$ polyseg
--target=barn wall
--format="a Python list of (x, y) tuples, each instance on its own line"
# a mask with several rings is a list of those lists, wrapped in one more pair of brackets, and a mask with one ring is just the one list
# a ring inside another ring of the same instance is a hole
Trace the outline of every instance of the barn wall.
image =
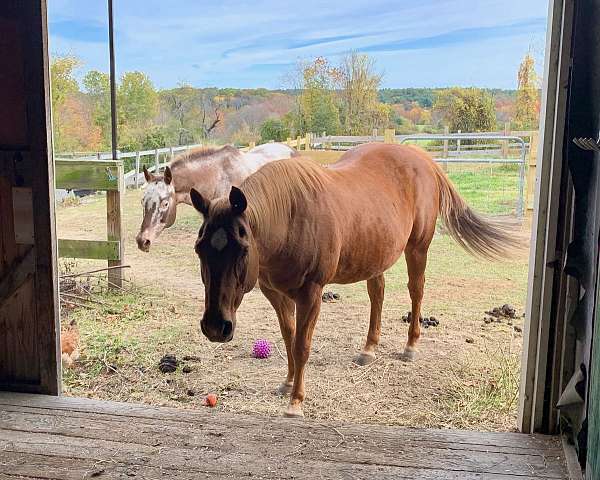
[(0, 191), (0, 389), (57, 394), (59, 390), (58, 331), (58, 316), (55, 285), (57, 280), (54, 221), (53, 168), (51, 159), (50, 114), (47, 44), (46, 0), (4, 0), (0, 5), (0, 57), (2, 61), (0, 72)]

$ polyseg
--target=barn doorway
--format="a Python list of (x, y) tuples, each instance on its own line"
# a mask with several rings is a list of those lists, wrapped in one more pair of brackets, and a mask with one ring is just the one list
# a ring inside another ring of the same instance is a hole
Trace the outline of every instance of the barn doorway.
[[(47, 391), (52, 391), (52, 389), (44, 388), (42, 388), (42, 390)], [(49, 375), (50, 380), (52, 376), (51, 374), (50, 374)], [(55, 342), (54, 342), (55, 344), (57, 343)], [(143, 373), (142, 371), (141, 373)], [(110, 364), (109, 365), (110, 367)]]

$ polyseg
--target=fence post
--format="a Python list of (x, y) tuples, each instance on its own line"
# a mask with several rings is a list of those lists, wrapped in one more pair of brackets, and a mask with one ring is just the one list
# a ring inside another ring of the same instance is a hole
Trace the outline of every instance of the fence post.
[(138, 189), (140, 184), (139, 180), (140, 164), (140, 152), (136, 150), (135, 169), (135, 188)]
[[(122, 200), (122, 196), (124, 192), (124, 168), (122, 162), (118, 166), (118, 185), (117, 190), (110, 190), (106, 192), (107, 204), (107, 239), (110, 241), (119, 241), (119, 260), (108, 260), (108, 267), (122, 266), (125, 261), (125, 243), (123, 234), (121, 210)], [(121, 268), (108, 269), (108, 280), (109, 288), (122, 288), (123, 273)]]
[(296, 142), (296, 148), (299, 152), (300, 149), (301, 141), (301, 137), (302, 136), (298, 135), (296, 140), (297, 144)]
[(172, 162), (174, 159), (174, 151), (172, 146), (170, 146), (169, 149), (169, 154), (170, 160), (168, 161)]
[(286, 145), (290, 146), (292, 140), (291, 141), (291, 137), (287, 137), (286, 142), (285, 141)]
[(537, 154), (539, 137), (539, 133), (536, 131), (531, 133), (528, 160), (528, 169), (527, 174), (525, 202), (526, 202), (525, 209), (527, 213), (531, 212), (534, 206), (535, 186), (537, 163)]
[(373, 128), (372, 133), (372, 141), (375, 142), (377, 138), (376, 138), (378, 134), (378, 130), (377, 128)]
[[(449, 155), (449, 140), (444, 138), (443, 143), (443, 148), (442, 157), (446, 159), (448, 159)], [(448, 162), (446, 161), (447, 162), (443, 162), (442, 167), (445, 172), (449, 171), (448, 170)], [(445, 126), (444, 129), (444, 135), (449, 135), (450, 131), (449, 126)]]
[[(508, 156), (509, 148), (509, 144), (508, 140), (504, 140), (502, 141), (501, 154), (503, 159), (506, 159)], [(505, 122), (503, 135), (505, 136), (509, 136), (510, 134), (510, 122)]]
[(155, 150), (155, 172), (153, 173), (158, 174), (159, 172), (159, 164), (160, 166), (159, 157), (159, 150), (157, 147)]
[(384, 132), (384, 143), (392, 144), (395, 143), (395, 129), (385, 129)]
[(307, 150), (307, 151), (311, 150), (311, 138), (312, 134), (309, 132), (306, 133), (305, 142), (305, 150)]
[[(461, 149), (461, 140), (459, 139), (457, 139), (457, 155), (460, 155)], [(462, 133), (461, 130), (458, 130), (457, 133), (460, 134)]]

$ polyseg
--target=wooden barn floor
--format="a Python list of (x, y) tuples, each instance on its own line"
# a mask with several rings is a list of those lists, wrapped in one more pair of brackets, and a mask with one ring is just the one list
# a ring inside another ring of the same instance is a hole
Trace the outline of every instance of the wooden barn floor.
[(477, 479), (504, 480), (567, 479), (561, 446), (557, 438), (507, 433), (484, 433), (461, 431), (411, 429), (391, 427), (350, 425), (231, 415), (205, 409), (192, 411), (72, 398), (0, 393), (0, 480), (20, 478), (51, 479), (199, 479), (203, 478), (226, 479), (250, 478), (289, 479), (296, 478), (472, 480)]

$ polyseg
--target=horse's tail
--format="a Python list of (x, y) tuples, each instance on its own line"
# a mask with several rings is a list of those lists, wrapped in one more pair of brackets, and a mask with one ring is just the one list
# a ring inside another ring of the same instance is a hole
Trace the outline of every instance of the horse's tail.
[(440, 215), (452, 238), (466, 251), (477, 256), (491, 259), (505, 256), (513, 248), (521, 246), (521, 242), (508, 232), (512, 229), (508, 222), (504, 222), (487, 218), (471, 209), (457, 191), (446, 175), (438, 165), (434, 164), (440, 192)]

